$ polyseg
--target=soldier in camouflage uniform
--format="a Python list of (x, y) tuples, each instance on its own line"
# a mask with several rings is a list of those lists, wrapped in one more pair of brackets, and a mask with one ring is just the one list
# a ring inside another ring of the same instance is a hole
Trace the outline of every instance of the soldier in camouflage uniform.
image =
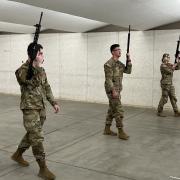
[(110, 48), (111, 53), (112, 55), (111, 59), (107, 61), (104, 65), (105, 79), (105, 89), (107, 96), (109, 100), (109, 107), (106, 118), (104, 133), (104, 135), (108, 135), (117, 136), (117, 133), (113, 132), (110, 128), (114, 117), (116, 122), (116, 126), (118, 129), (118, 136), (119, 138), (124, 140), (128, 140), (129, 136), (123, 131), (123, 125), (122, 121), (124, 116), (123, 115), (123, 111), (121, 103), (121, 98), (120, 93), (122, 89), (122, 85), (123, 73), (125, 73), (130, 74), (131, 72), (132, 66), (129, 54), (127, 54), (128, 62), (127, 69), (125, 66), (122, 62), (119, 61), (119, 57), (121, 56), (121, 51), (119, 45), (120, 44), (113, 44)]
[(173, 80), (173, 74), (174, 70), (179, 70), (180, 68), (180, 64), (179, 60), (180, 56), (180, 52), (177, 59), (177, 63), (175, 64), (169, 64), (170, 58), (169, 54), (165, 53), (162, 58), (162, 63), (160, 67), (160, 69), (162, 77), (160, 83), (161, 81), (162, 94), (158, 107), (157, 111), (157, 115), (162, 117), (166, 117), (164, 116), (166, 115), (162, 114), (163, 110), (163, 106), (168, 102), (168, 96), (170, 99), (170, 101), (172, 105), (174, 112), (175, 117), (179, 117), (180, 115), (180, 114), (178, 111), (177, 103), (177, 99), (175, 93), (175, 89), (173, 85), (172, 78)]
[[(23, 159), (22, 155), (31, 145), (32, 151), (40, 168), (38, 176), (44, 179), (51, 180), (55, 179), (55, 175), (51, 172), (49, 170), (46, 165), (45, 158), (45, 154), (43, 145), (44, 137), (42, 129), (45, 119), (46, 121), (45, 100), (47, 99), (53, 107), (56, 114), (59, 110), (59, 107), (53, 96), (50, 85), (49, 85), (45, 71), (43, 67), (41, 67), (43, 62), (43, 50), (42, 52), (43, 47), (39, 44), (37, 46), (38, 53), (36, 58), (33, 62), (33, 76), (31, 80), (27, 80), (27, 74), (29, 66), (30, 60), (29, 58), (21, 67), (16, 70), (16, 74), (17, 80), (20, 86), (21, 92), (21, 99), (20, 108), (23, 113), (23, 123), (26, 130), (26, 134), (21, 141), (16, 152), (12, 156), (11, 158), (22, 166), (27, 166), (30, 164)], [(28, 47), (27, 51), (29, 56), (32, 52), (33, 48), (32, 42)]]

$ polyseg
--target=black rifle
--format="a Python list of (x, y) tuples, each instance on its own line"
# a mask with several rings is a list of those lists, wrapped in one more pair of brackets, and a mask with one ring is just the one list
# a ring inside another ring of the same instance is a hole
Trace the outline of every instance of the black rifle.
[(180, 39), (180, 35), (179, 37), (179, 40), (177, 42), (177, 46), (175, 56), (175, 63), (174, 61), (175, 64), (178, 62), (176, 61), (179, 53), (180, 53), (179, 50)]
[[(128, 37), (127, 44), (127, 53), (129, 53), (130, 41), (130, 24), (129, 27)], [(126, 55), (126, 67), (125, 67), (127, 70), (128, 62), (128, 57)]]
[(38, 40), (41, 27), (41, 22), (43, 14), (43, 12), (41, 12), (39, 23), (40, 24), (33, 25), (36, 27), (33, 43), (33, 49), (31, 54), (29, 56), (30, 60), (27, 76), (27, 80), (30, 80), (32, 78), (33, 74), (33, 70), (32, 68), (33, 62), (36, 57), (38, 52), (37, 47)]

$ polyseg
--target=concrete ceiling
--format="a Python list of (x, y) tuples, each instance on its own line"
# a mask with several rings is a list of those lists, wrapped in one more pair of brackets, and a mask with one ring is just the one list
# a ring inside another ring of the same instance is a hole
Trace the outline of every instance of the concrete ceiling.
[(31, 33), (35, 31), (35, 28), (33, 26), (29, 26), (20, 24), (10, 23), (4, 22), (0, 22), (0, 32), (4, 32), (15, 33)]
[[(23, 26), (19, 27), (19, 32), (23, 33), (21, 32), (27, 33), (27, 26), (33, 27), (31, 32), (34, 32), (35, 27), (34, 29), (33, 25), (37, 23), (38, 23), (41, 10), (44, 13), (42, 21), (42, 28), (45, 29), (53, 29), (62, 31), (75, 32), (85, 32), (95, 28), (100, 27), (107, 25), (107, 23), (100, 22), (93, 20), (68, 14), (50, 10), (37, 7), (21, 3), (4, 0), (0, 0), (0, 20), (1, 22), (5, 22), (14, 25), (13, 24), (17, 25), (18, 24)], [(7, 32), (13, 32), (13, 26), (12, 27), (8, 26), (6, 26), (7, 30)], [(0, 25), (0, 31), (2, 27), (5, 31), (5, 27)], [(24, 24), (24, 29), (23, 27)]]
[[(133, 29), (141, 30), (154, 29), (158, 27), (180, 21), (180, 0), (175, 0), (171, 1), (167, 0), (13, 0), (9, 1), (5, 0), (1, 0), (0, 9), (0, 21), (2, 22), (13, 23), (17, 25), (22, 25), (22, 27), (18, 26), (21, 33), (23, 30), (23, 25), (26, 30), (24, 30), (25, 34), (27, 31), (27, 27), (31, 26), (37, 22), (41, 11), (45, 12), (44, 13), (42, 24), (44, 30), (50, 29), (64, 32), (85, 32), (90, 31), (94, 29), (98, 29), (102, 27), (111, 25), (115, 27), (126, 28), (130, 24)], [(0, 23), (0, 32), (2, 27)], [(7, 27), (7, 31), (12, 32), (8, 29)], [(10, 29), (13, 31), (13, 28)]]

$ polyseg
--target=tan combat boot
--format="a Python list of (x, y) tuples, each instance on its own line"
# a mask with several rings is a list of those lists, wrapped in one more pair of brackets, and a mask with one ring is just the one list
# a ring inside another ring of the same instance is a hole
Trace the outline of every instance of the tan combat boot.
[(112, 125), (108, 125), (106, 124), (105, 126), (104, 133), (102, 134), (106, 135), (117, 136), (117, 133), (112, 131), (111, 132), (110, 126)]
[(48, 180), (55, 180), (56, 176), (47, 168), (45, 160), (37, 160), (37, 162), (40, 168), (38, 175), (40, 177), (43, 179)]
[(161, 112), (157, 112), (157, 116), (162, 117), (166, 117), (166, 115), (165, 115)]
[(128, 140), (129, 138), (129, 136), (124, 132), (123, 128), (118, 128), (118, 137), (119, 139)]
[(180, 117), (180, 113), (178, 112), (174, 112), (174, 116), (176, 117)]
[(11, 156), (11, 159), (15, 161), (20, 165), (25, 167), (30, 165), (29, 164), (29, 163), (23, 159), (25, 158), (22, 157), (22, 155), (25, 151), (25, 149), (18, 148), (16, 152)]

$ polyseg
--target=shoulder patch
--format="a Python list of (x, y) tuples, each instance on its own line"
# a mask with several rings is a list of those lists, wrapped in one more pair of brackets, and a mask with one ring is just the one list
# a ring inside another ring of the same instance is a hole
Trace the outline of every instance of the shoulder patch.
[(113, 63), (113, 60), (111, 59), (109, 60), (105, 63), (105, 66), (110, 67), (112, 67)]
[(26, 65), (25, 63), (22, 65), (21, 66), (19, 69), (28, 69), (27, 63)]
[(112, 66), (108, 63), (105, 63), (105, 66), (110, 67)]
[(161, 64), (161, 67), (165, 67), (164, 68), (168, 66), (165, 64)]

